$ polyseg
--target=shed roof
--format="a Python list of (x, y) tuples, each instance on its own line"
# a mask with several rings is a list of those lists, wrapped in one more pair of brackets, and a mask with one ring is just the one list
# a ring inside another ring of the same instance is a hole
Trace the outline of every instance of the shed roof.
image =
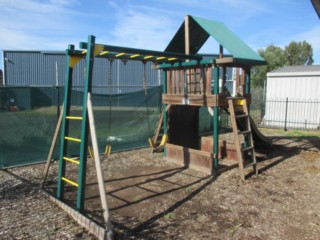
[[(238, 60), (244, 60), (247, 64), (256, 65), (261, 65), (266, 63), (264, 59), (260, 56), (253, 50), (243, 41), (222, 23), (220, 22), (213, 21), (194, 16), (190, 16), (189, 26), (190, 38), (190, 54), (196, 54), (201, 48), (210, 36), (212, 37), (230, 53), (232, 57)], [(183, 22), (175, 35), (165, 50), (165, 51), (183, 53), (185, 52), (185, 35), (184, 26), (185, 22)]]
[(320, 77), (320, 65), (300, 65), (296, 66), (285, 66), (272, 71), (268, 73), (267, 74), (268, 77), (277, 76), (300, 76), (315, 75), (319, 75)]

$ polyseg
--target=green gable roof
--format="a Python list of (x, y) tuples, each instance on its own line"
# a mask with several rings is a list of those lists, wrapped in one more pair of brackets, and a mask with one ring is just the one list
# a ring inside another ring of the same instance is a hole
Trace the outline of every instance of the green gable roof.
[[(243, 60), (246, 64), (257, 65), (265, 64), (265, 60), (260, 56), (253, 50), (243, 41), (222, 23), (201, 18), (193, 16), (190, 16), (189, 26), (190, 38), (190, 54), (196, 54), (204, 44), (210, 36), (212, 37), (230, 53), (233, 57), (239, 61)], [(184, 21), (179, 29), (165, 50), (169, 52), (174, 52), (185, 53), (185, 44)]]

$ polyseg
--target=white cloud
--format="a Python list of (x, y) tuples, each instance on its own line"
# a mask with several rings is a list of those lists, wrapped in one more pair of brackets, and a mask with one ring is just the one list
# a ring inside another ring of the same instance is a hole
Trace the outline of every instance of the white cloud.
[(77, 14), (68, 8), (69, 4), (76, 3), (76, 1), (50, 0), (52, 1), (47, 2), (32, 0), (17, 1), (19, 0), (4, 1), (0, 1), (0, 33), (1, 31), (0, 40), (2, 49), (37, 49), (41, 48), (42, 49), (46, 46), (48, 46), (48, 42), (53, 43), (52, 49), (53, 48), (61, 45), (54, 42), (59, 38), (59, 34), (64, 31), (67, 32), (70, 27), (71, 18)]
[(174, 20), (170, 16), (170, 14), (165, 14), (159, 9), (147, 6), (136, 6), (129, 4), (125, 6), (114, 3), (112, 5), (115, 10), (116, 17), (115, 18), (116, 21), (112, 30), (111, 36), (112, 44), (121, 45), (129, 47), (142, 48), (157, 50), (163, 50), (167, 45), (175, 32), (180, 27), (176, 25)]

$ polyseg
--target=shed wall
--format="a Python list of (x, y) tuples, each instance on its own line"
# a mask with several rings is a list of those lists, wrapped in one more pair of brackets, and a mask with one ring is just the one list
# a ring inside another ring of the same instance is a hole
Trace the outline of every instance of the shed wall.
[(320, 125), (320, 106), (319, 102), (320, 98), (320, 75), (316, 76), (315, 75), (303, 76), (285, 76), (281, 74), (283, 76), (268, 76), (267, 80), (266, 109), (264, 119), (264, 124), (273, 127), (283, 127), (292, 128), (317, 129)]

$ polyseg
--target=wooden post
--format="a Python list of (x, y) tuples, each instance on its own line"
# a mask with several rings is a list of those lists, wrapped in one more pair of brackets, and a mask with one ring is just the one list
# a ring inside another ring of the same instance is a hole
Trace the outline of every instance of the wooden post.
[(235, 87), (236, 91), (235, 92), (235, 96), (238, 96), (239, 94), (239, 80), (240, 82), (239, 77), (239, 68), (236, 68), (236, 77), (235, 82), (236, 80)]
[(245, 75), (246, 73), (244, 68), (242, 68), (242, 72), (240, 78), (240, 85), (239, 83), (240, 87), (240, 92), (241, 96), (244, 96), (245, 92)]
[(96, 169), (97, 175), (98, 184), (100, 196), (103, 211), (103, 215), (105, 222), (105, 227), (107, 235), (107, 239), (113, 239), (113, 233), (112, 226), (107, 203), (105, 186), (104, 183), (104, 179), (100, 160), (99, 155), (98, 145), (95, 126), (91, 97), (91, 93), (89, 92), (88, 91), (87, 103), (87, 107), (89, 124), (91, 139), (93, 150)]
[(54, 135), (52, 141), (51, 145), (47, 159), (43, 174), (43, 180), (41, 184), (41, 188), (44, 188), (45, 183), (48, 173), (52, 157), (53, 153), (54, 150), (56, 145), (59, 134), (59, 133), (61, 126), (63, 114), (63, 104), (60, 113), (56, 127)]
[(220, 43), (219, 48), (219, 57), (220, 59), (223, 58), (223, 47)]
[(188, 14), (185, 18), (185, 54), (190, 54), (190, 39), (189, 24), (190, 17)]
[[(167, 105), (165, 104), (163, 104), (163, 128), (164, 134), (167, 134), (167, 113), (166, 109)], [(163, 94), (167, 94), (167, 86), (166, 88), (167, 84), (167, 71), (163, 70), (162, 73), (162, 85), (163, 89), (162, 90)], [(164, 152), (163, 154), (165, 158), (166, 156), (166, 147), (164, 147)], [(171, 75), (172, 70), (171, 68), (170, 73)]]

